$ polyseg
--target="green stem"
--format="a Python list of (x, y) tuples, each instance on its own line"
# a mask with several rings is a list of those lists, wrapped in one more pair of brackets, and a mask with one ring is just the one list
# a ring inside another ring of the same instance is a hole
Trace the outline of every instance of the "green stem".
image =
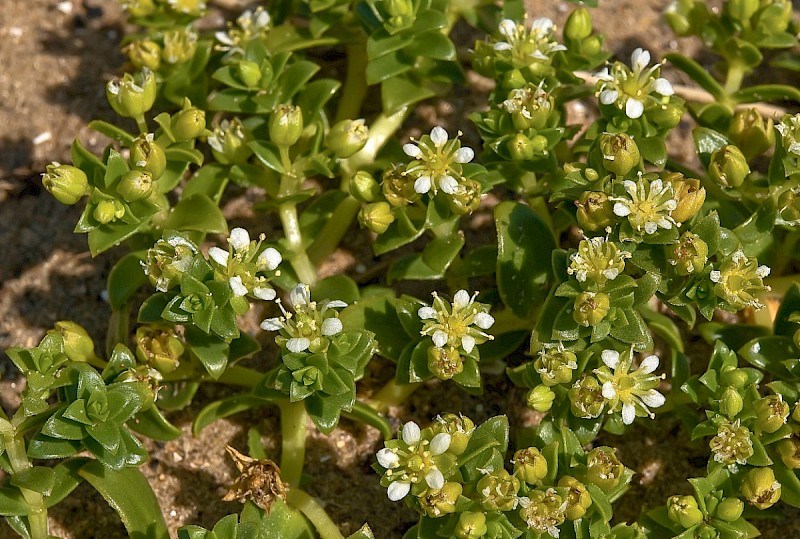
[(338, 205), (333, 214), (308, 250), (307, 253), (312, 263), (318, 264), (328, 256), (338, 245), (350, 227), (357, 214), (361, 207), (361, 203), (352, 196), (349, 196)]
[(727, 95), (730, 96), (741, 88), (742, 82), (745, 74), (745, 70), (743, 65), (739, 63), (731, 62), (727, 73), (724, 88)]
[[(107, 358), (111, 356), (117, 344), (127, 344), (130, 330), (130, 314), (132, 306), (130, 302), (126, 302), (120, 309), (116, 309), (112, 311), (109, 321), (106, 339), (106, 350)], [(100, 366), (92, 364), (104, 368), (105, 365)]]
[(305, 457), (306, 439), (307, 429), (306, 424), (308, 416), (303, 402), (293, 402), (286, 401), (278, 403), (281, 413), (281, 425), (282, 441), (281, 462), (280, 466), (282, 479), (289, 484), (290, 489), (295, 489), (299, 486)]
[[(295, 201), (290, 201), (279, 204), (279, 215), (283, 228), (285, 239), (289, 245), (290, 255), (289, 260), (300, 281), (310, 286), (316, 285), (317, 277), (316, 270), (303, 247), (303, 240)], [(297, 193), (299, 182), (292, 169), (292, 164), (287, 146), (279, 146), (283, 168), (287, 171), (281, 178), (278, 195), (279, 199), (289, 197)]]
[(140, 134), (145, 134), (149, 133), (149, 130), (144, 116), (143, 114), (138, 116), (135, 119), (138, 128), (140, 132)]
[(366, 69), (368, 60), (366, 50), (366, 43), (363, 37), (356, 43), (347, 46), (347, 72), (345, 81), (340, 95), (342, 96), (334, 119), (334, 124), (345, 119), (357, 119), (361, 111), (361, 107), (367, 92)]
[[(19, 473), (32, 467), (27, 457), (23, 435), (18, 435), (15, 429), (8, 420), (0, 419), (0, 431), (6, 452), (14, 474)], [(29, 508), (27, 516), (30, 525), (31, 539), (46, 539), (49, 535), (47, 516), (47, 512), (42, 494), (25, 488), (19, 488)]]
[(405, 402), (415, 390), (422, 386), (422, 382), (400, 385), (393, 378), (383, 386), (372, 398), (368, 400), (368, 404), (379, 413), (386, 413), (390, 407), (398, 406)]
[(337, 526), (317, 500), (302, 490), (294, 488), (289, 490), (287, 494), (287, 503), (294, 508), (300, 511), (313, 524), (321, 539), (345, 539)]

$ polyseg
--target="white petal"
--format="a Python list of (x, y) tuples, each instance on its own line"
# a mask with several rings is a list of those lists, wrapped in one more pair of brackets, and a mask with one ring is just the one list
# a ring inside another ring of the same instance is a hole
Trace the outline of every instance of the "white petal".
[(404, 153), (410, 157), (417, 159), (422, 156), (422, 152), (420, 148), (416, 145), (412, 143), (408, 143), (403, 145), (403, 149)]
[(209, 250), (209, 256), (218, 264), (222, 266), (227, 266), (229, 254), (228, 252), (218, 247), (211, 247)]
[(268, 248), (261, 252), (257, 260), (257, 264), (261, 270), (265, 268), (271, 271), (277, 268), (282, 261), (282, 256), (278, 250), (269, 246)]
[(645, 232), (648, 234), (653, 234), (657, 231), (658, 227), (657, 223), (651, 222), (646, 222), (644, 226)]
[(507, 37), (511, 37), (516, 31), (517, 25), (513, 20), (507, 19), (502, 19), (499, 24), (499, 30), (500, 34)]
[(628, 403), (624, 403), (622, 409), (622, 417), (624, 425), (628, 425), (632, 424), (635, 419), (636, 415), (636, 411), (634, 405)]
[(437, 315), (436, 310), (429, 306), (425, 306), (420, 308), (417, 313), (420, 319), (435, 319)]
[(324, 336), (330, 336), (335, 335), (341, 332), (343, 328), (342, 322), (337, 318), (331, 317), (333, 318), (327, 318), (322, 322), (321, 331)]
[(445, 129), (439, 126), (436, 126), (431, 130), (430, 135), (431, 139), (435, 146), (438, 148), (442, 146), (446, 143), (448, 139), (448, 135)]
[(603, 275), (610, 280), (614, 280), (619, 274), (619, 269), (617, 268), (612, 268), (603, 271)]
[(246, 287), (243, 285), (241, 277), (237, 276), (229, 278), (229, 284), (233, 292), (234, 296), (241, 297), (246, 295), (248, 291)]
[(610, 75), (608, 67), (607, 69), (607, 67), (596, 73), (595, 74), (594, 76), (600, 80), (607, 81), (612, 81), (615, 79)]
[(455, 161), (462, 164), (471, 162), (474, 158), (475, 153), (473, 149), (468, 147), (460, 147), (455, 153)]
[(456, 292), (453, 299), (453, 305), (455, 309), (461, 309), (465, 307), (469, 304), (470, 300), (469, 294), (466, 290), (462, 289)]
[(425, 480), (428, 485), (431, 489), (441, 489), (444, 485), (445, 482), (443, 474), (437, 469), (433, 469), (425, 475)]
[(496, 42), (493, 47), (495, 51), (503, 51), (510, 50), (513, 48), (512, 47), (509, 43), (505, 42)]
[(420, 439), (421, 433), (419, 425), (412, 421), (411, 421), (404, 424), (402, 431), (402, 438), (404, 442), (408, 445), (414, 445), (418, 443)]
[(416, 180), (414, 184), (414, 191), (420, 194), (424, 194), (430, 191), (431, 187), (431, 178), (428, 176), (421, 176)]
[(480, 329), (487, 330), (493, 326), (494, 322), (494, 318), (490, 314), (481, 312), (476, 314), (474, 318), (474, 322)]
[(231, 46), (234, 45), (234, 42), (227, 33), (223, 32), (216, 32), (215, 34), (215, 38), (222, 44)]
[(755, 273), (757, 277), (761, 278), (765, 278), (769, 275), (771, 271), (770, 267), (769, 267), (765, 265), (760, 265), (757, 269)]
[(442, 330), (438, 330), (433, 333), (432, 339), (434, 343), (438, 348), (442, 348), (447, 344), (448, 340), (448, 334)]
[(657, 368), (659, 364), (659, 358), (655, 355), (650, 355), (643, 359), (640, 365), (640, 369), (647, 374), (654, 372)]
[(633, 70), (640, 72), (646, 68), (649, 63), (651, 59), (649, 51), (645, 50), (641, 48), (638, 48), (633, 51), (631, 58)]
[(613, 386), (612, 382), (608, 381), (603, 384), (601, 392), (603, 397), (609, 400), (614, 399), (617, 395), (617, 393)]
[(461, 340), (462, 347), (467, 354), (471, 353), (474, 348), (476, 344), (474, 337), (468, 335), (464, 335)]
[(455, 194), (458, 190), (459, 185), (457, 180), (450, 175), (446, 175), (440, 179), (440, 186), (442, 190), (446, 193), (451, 195)]
[(620, 217), (624, 217), (628, 216), (631, 212), (630, 208), (625, 204), (620, 202), (614, 203), (613, 212), (614, 214)]
[(667, 79), (663, 78), (657, 78), (653, 83), (654, 91), (663, 96), (670, 96), (674, 94), (674, 90), (671, 84)]
[(552, 30), (554, 25), (553, 21), (549, 18), (545, 17), (541, 17), (534, 20), (531, 26), (532, 30), (535, 30), (544, 33), (548, 33)]
[(389, 499), (394, 502), (402, 500), (410, 491), (410, 483), (395, 481), (388, 486), (387, 493)]
[(602, 90), (599, 97), (600, 101), (603, 105), (609, 105), (613, 103), (618, 99), (619, 95), (618, 91), (614, 90)]
[(657, 408), (665, 404), (666, 400), (664, 396), (655, 389), (650, 389), (646, 394), (641, 396), (643, 402), (648, 406), (652, 408)]
[(607, 366), (612, 369), (616, 369), (619, 364), (620, 356), (619, 352), (610, 349), (602, 350), (601, 357), (603, 363)]
[(626, 105), (626, 115), (632, 119), (636, 119), (642, 116), (644, 108), (644, 106), (642, 102), (632, 98), (628, 98)]
[(290, 293), (290, 301), (292, 305), (296, 308), (310, 304), (310, 294), (308, 286), (302, 283), (300, 283), (293, 288)]
[(239, 251), (245, 249), (250, 243), (250, 237), (248, 231), (242, 228), (237, 227), (232, 230), (230, 234), (229, 241), (233, 248)]
[(273, 288), (269, 287), (255, 287), (253, 291), (253, 295), (259, 299), (269, 301), (273, 300), (277, 296), (276, 292)]
[(721, 272), (717, 270), (715, 270), (710, 272), (709, 277), (712, 282), (717, 283), (721, 282)]
[(430, 443), (430, 448), (431, 454), (435, 456), (443, 453), (449, 449), (451, 442), (451, 435), (448, 433), (439, 433), (433, 437)]
[(310, 342), (308, 338), (300, 337), (302, 338), (292, 338), (287, 341), (286, 346), (289, 351), (296, 353), (302, 352), (308, 349), (310, 345)]
[(379, 450), (376, 455), (378, 463), (384, 468), (388, 469), (392, 469), (399, 465), (399, 457), (396, 452), (389, 448), (384, 448)]
[(347, 303), (341, 300), (332, 300), (327, 302), (320, 305), (320, 310), (324, 310), (330, 308), (345, 308), (349, 305)]
[(277, 331), (283, 328), (283, 324), (281, 318), (276, 317), (272, 318), (268, 318), (263, 321), (260, 325), (261, 328), (266, 331)]

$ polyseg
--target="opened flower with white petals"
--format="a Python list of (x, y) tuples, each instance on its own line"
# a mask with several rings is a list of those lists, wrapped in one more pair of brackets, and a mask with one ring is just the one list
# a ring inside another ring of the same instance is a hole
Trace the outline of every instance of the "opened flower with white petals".
[(453, 139), (449, 139), (446, 130), (436, 125), (429, 134), (422, 136), (419, 141), (408, 143), (403, 146), (403, 152), (414, 160), (409, 163), (404, 173), (414, 178), (414, 189), (417, 193), (424, 194), (430, 192), (435, 194), (440, 190), (450, 195), (454, 195), (466, 188), (461, 184), (464, 180), (461, 165), (472, 161), (475, 154), (470, 147), (462, 147), (459, 139), (460, 133)]
[(459, 348), (469, 355), (477, 345), (493, 339), (493, 336), (485, 332), (494, 324), (494, 318), (488, 313), (489, 306), (475, 302), (478, 292), (470, 296), (466, 290), (458, 290), (454, 296), (452, 304), (443, 300), (435, 291), (433, 295), (433, 306), (424, 306), (418, 310), (418, 315), (424, 324), (420, 335), (431, 337), (435, 346), (439, 348)]
[(673, 95), (675, 90), (667, 79), (659, 77), (661, 63), (648, 68), (651, 59), (649, 51), (637, 47), (631, 55), (632, 70), (621, 62), (615, 62), (609, 70), (608, 66), (595, 75), (598, 79), (598, 96), (602, 105), (614, 105), (621, 110), (625, 111), (626, 116), (631, 119), (636, 119), (642, 116), (647, 106), (658, 106), (663, 103), (663, 99)]
[(677, 203), (672, 184), (659, 178), (649, 180), (640, 174), (638, 181), (626, 180), (622, 183), (629, 197), (612, 197), (611, 200), (615, 202), (612, 213), (620, 217), (626, 217), (632, 228), (637, 234), (654, 234), (659, 228), (667, 230), (678, 225), (671, 215), (677, 207)]
[(631, 257), (630, 253), (620, 250), (615, 243), (602, 237), (586, 238), (579, 243), (577, 251), (570, 256), (571, 265), (567, 268), (567, 273), (574, 276), (581, 283), (593, 284), (599, 287), (604, 286), (607, 281), (614, 280), (625, 268), (625, 260)]
[(230, 247), (230, 252), (218, 247), (210, 247), (209, 253), (216, 275), (221, 279), (227, 281), (234, 295), (238, 297), (249, 295), (255, 298), (269, 301), (276, 297), (276, 292), (270, 285), (266, 276), (258, 274), (269, 272), (274, 272), (282, 261), (282, 256), (276, 249), (271, 247), (260, 251), (261, 244), (265, 239), (265, 235), (261, 235), (257, 241), (252, 241), (246, 229), (236, 227), (232, 230), (227, 240)]
[(653, 375), (659, 364), (659, 358), (654, 355), (648, 356), (642, 360), (638, 368), (632, 371), (632, 353), (629, 349), (623, 356), (618, 351), (607, 349), (600, 354), (604, 366), (593, 370), (602, 386), (602, 395), (608, 406), (608, 413), (613, 413), (621, 410), (623, 423), (627, 425), (632, 424), (636, 416), (647, 416), (651, 418), (655, 417), (649, 408), (657, 408), (663, 405), (666, 401), (665, 397), (656, 389), (665, 375)]
[(277, 344), (294, 353), (298, 353), (307, 351), (318, 352), (327, 349), (329, 338), (340, 333), (343, 329), (342, 323), (339, 319), (337, 309), (347, 307), (347, 303), (339, 300), (317, 302), (311, 301), (309, 286), (301, 283), (294, 287), (290, 293), (290, 302), (295, 314), (286, 311), (279, 299), (276, 301), (284, 316), (265, 319), (260, 326), (265, 331), (279, 331), (279, 335), (275, 339)]
[(765, 265), (758, 265), (756, 258), (749, 258), (740, 250), (735, 252), (721, 263), (718, 269), (710, 272), (709, 279), (714, 283), (714, 292), (717, 296), (728, 304), (725, 308), (736, 311), (749, 307), (758, 309), (765, 306), (759, 299), (760, 295), (769, 291), (770, 287), (763, 283), (763, 279), (769, 275), (771, 269)]
[(237, 54), (244, 54), (244, 50), (247, 43), (254, 39), (262, 39), (268, 32), (271, 19), (270, 15), (263, 7), (259, 6), (254, 10), (246, 10), (238, 18), (235, 25), (229, 21), (227, 32), (218, 32), (214, 35), (219, 43), (217, 50), (227, 51), (226, 58), (230, 57)]
[(565, 46), (557, 42), (554, 36), (556, 28), (552, 20), (546, 17), (534, 19), (531, 23), (530, 29), (526, 28), (527, 17), (522, 24), (509, 19), (500, 20), (499, 31), (503, 39), (497, 41), (494, 45), (494, 50), (498, 52), (507, 52), (513, 62), (519, 67), (527, 66), (534, 61), (549, 63), (553, 54), (558, 51), (566, 50)]

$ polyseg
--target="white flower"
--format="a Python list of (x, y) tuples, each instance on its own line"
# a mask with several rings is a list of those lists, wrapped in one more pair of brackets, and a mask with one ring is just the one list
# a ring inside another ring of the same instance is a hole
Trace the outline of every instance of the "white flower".
[(431, 336), (434, 345), (438, 348), (448, 347), (455, 348), (460, 347), (466, 353), (470, 355), (477, 345), (494, 338), (485, 332), (494, 324), (494, 318), (486, 312), (484, 306), (475, 303), (476, 293), (472, 296), (464, 289), (457, 291), (454, 295), (452, 304), (447, 303), (439, 297), (437, 293), (433, 294), (434, 299), (433, 306), (424, 306), (418, 309), (418, 315), (424, 322), (421, 334)]
[(218, 247), (214, 246), (209, 249), (209, 255), (215, 262), (221, 266), (227, 266), (229, 254), (228, 252)]
[(414, 160), (406, 168), (403, 174), (414, 179), (414, 191), (420, 194), (425, 194), (432, 191), (434, 195), (440, 190), (450, 195), (454, 195), (461, 190), (463, 164), (469, 163), (474, 158), (475, 152), (470, 148), (461, 146), (459, 138), (460, 134), (454, 139), (449, 139), (446, 129), (436, 125), (427, 136), (423, 136), (419, 141), (413, 141), (403, 146), (403, 152)]
[(664, 375), (658, 376), (653, 374), (659, 365), (659, 357), (651, 355), (642, 360), (637, 370), (631, 371), (631, 350), (627, 351), (624, 357), (616, 350), (605, 349), (601, 353), (601, 360), (604, 366), (594, 371), (601, 384), (601, 394), (608, 403), (608, 414), (620, 410), (624, 425), (631, 425), (637, 415), (655, 417), (649, 409), (662, 406), (666, 401), (665, 397), (656, 389)]
[(630, 198), (612, 197), (611, 200), (615, 202), (613, 209), (614, 214), (620, 217), (627, 217), (632, 229), (639, 233), (654, 234), (659, 228), (670, 229), (674, 226), (678, 226), (671, 214), (677, 207), (672, 184), (668, 182), (664, 182), (659, 178), (648, 181), (640, 174), (638, 181), (624, 180), (623, 185)]
[(451, 442), (451, 435), (445, 432), (443, 432), (435, 435), (431, 441), (430, 446), (431, 454), (435, 456), (443, 453), (449, 449)]
[(396, 468), (399, 464), (399, 457), (397, 453), (393, 450), (385, 447), (377, 452), (376, 456), (379, 464), (384, 468), (389, 469)]
[(330, 336), (335, 335), (341, 332), (343, 328), (342, 322), (337, 318), (327, 318), (323, 320), (321, 331), (323, 336)]
[(637, 119), (643, 115), (648, 102), (654, 106), (664, 106), (660, 98), (674, 95), (674, 90), (670, 82), (664, 78), (657, 76), (660, 69), (660, 63), (648, 68), (651, 59), (650, 52), (638, 47), (631, 55), (631, 69), (620, 62), (615, 62), (610, 69), (606, 68), (595, 74), (598, 81), (598, 96), (601, 104), (606, 106), (614, 104), (625, 113), (628, 118)]
[(278, 267), (282, 261), (282, 256), (278, 250), (271, 247), (269, 247), (260, 253), (257, 260), (257, 264), (260, 269), (272, 271)]

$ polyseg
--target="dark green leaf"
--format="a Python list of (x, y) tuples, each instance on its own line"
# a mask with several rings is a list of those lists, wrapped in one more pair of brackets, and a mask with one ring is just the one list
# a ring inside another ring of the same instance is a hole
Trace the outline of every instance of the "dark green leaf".
[(176, 439), (182, 435), (182, 431), (167, 421), (161, 412), (158, 407), (154, 406), (149, 409), (139, 413), (132, 419), (128, 421), (128, 426), (134, 431), (151, 439), (161, 441), (168, 441)]
[(194, 231), (206, 233), (227, 234), (228, 230), (227, 223), (218, 206), (206, 194), (195, 194), (186, 198), (182, 198), (172, 210), (163, 226), (166, 229), (182, 231)]
[(108, 137), (125, 146), (130, 146), (132, 143), (135, 137), (126, 131), (110, 123), (100, 120), (93, 120), (89, 122), (88, 127)]
[(248, 394), (242, 394), (240, 395), (234, 395), (218, 400), (207, 405), (195, 416), (192, 427), (193, 435), (197, 436), (201, 430), (217, 420), (254, 408), (262, 407), (272, 402), (269, 398)]
[(186, 335), (187, 341), (190, 345), (190, 352), (196, 357), (211, 376), (212, 378), (216, 379), (220, 377), (224, 371), (228, 361), (229, 346), (225, 341), (216, 336), (207, 334), (190, 326), (186, 328)]
[(749, 86), (738, 91), (731, 96), (738, 103), (745, 103), (777, 101), (792, 101), (796, 103), (800, 103), (800, 91), (793, 86), (778, 84), (765, 84), (759, 85)]
[(418, 83), (413, 82), (410, 78), (401, 75), (392, 77), (384, 80), (381, 86), (382, 103), (386, 114), (393, 114), (408, 106), (426, 99), (435, 95), (434, 91)]
[(121, 309), (132, 297), (139, 288), (148, 282), (148, 278), (145, 274), (141, 263), (143, 259), (141, 251), (138, 253), (130, 253), (126, 255), (115, 264), (109, 275), (107, 285), (108, 299), (112, 309), (117, 310)]
[(15, 486), (43, 494), (45, 496), (49, 496), (54, 488), (56, 479), (55, 471), (51, 468), (40, 466), (34, 466), (29, 468), (22, 470), (12, 475), (10, 483)]
[(458, 255), (464, 244), (463, 235), (450, 235), (446, 238), (436, 238), (427, 245), (420, 254), (409, 255), (398, 260), (390, 267), (387, 278), (390, 283), (397, 280), (428, 280), (441, 279), (452, 262)]

